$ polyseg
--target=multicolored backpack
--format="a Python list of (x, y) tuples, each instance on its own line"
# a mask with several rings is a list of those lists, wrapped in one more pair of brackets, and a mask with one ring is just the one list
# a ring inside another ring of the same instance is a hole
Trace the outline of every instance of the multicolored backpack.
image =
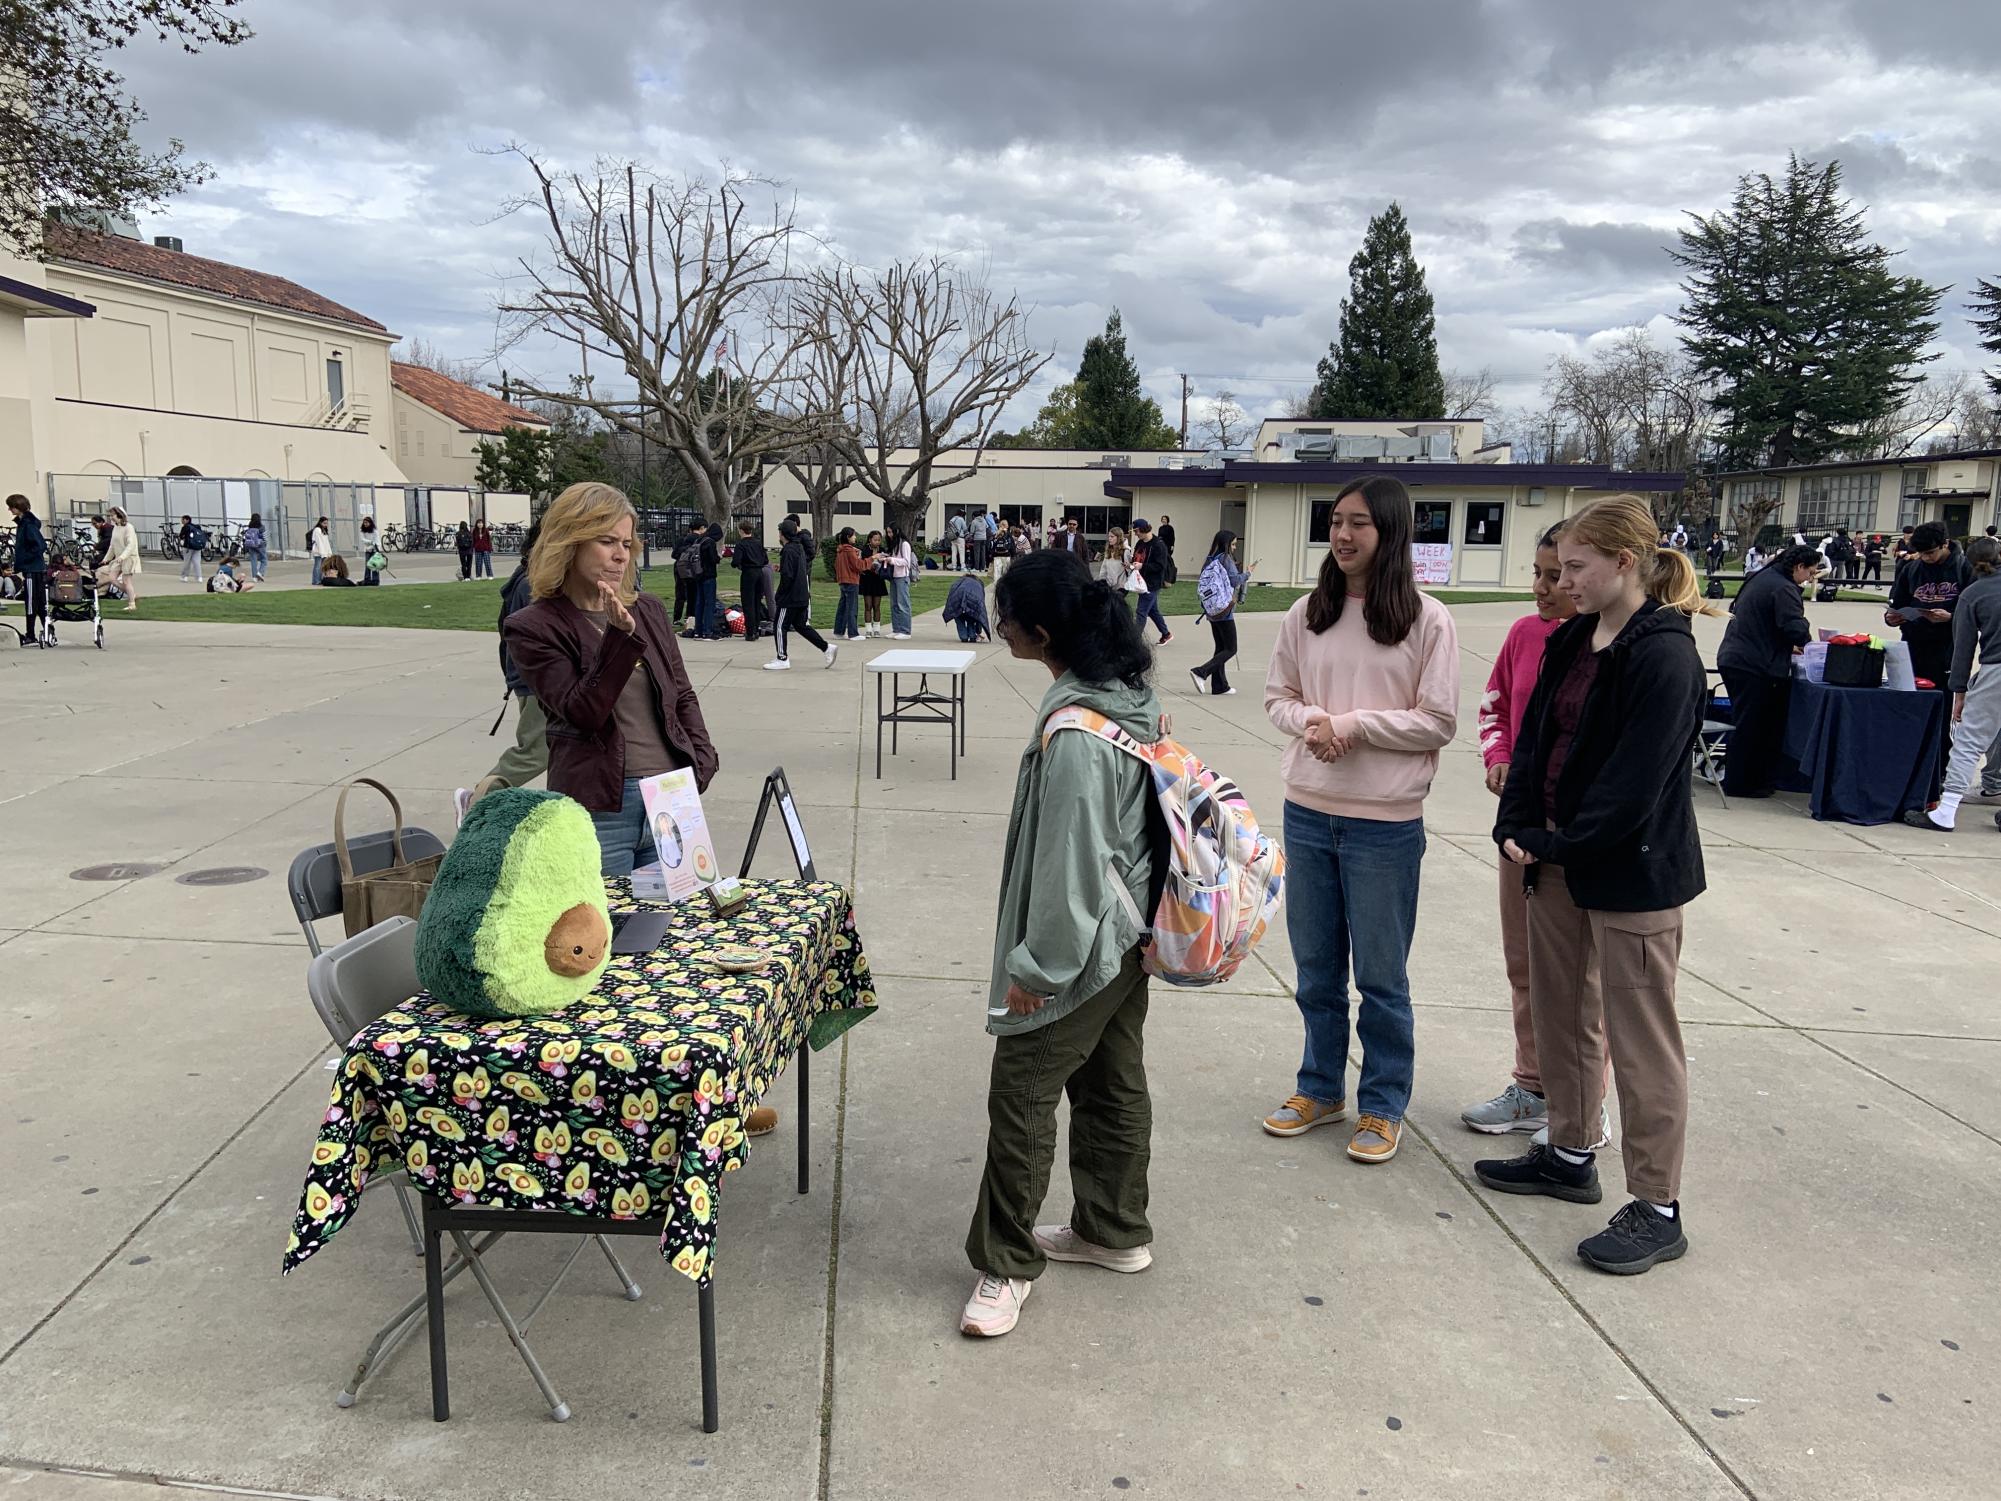
[(1096, 735), (1147, 766), (1167, 836), (1167, 877), (1153, 919), (1144, 965), (1147, 972), (1177, 986), (1199, 987), (1221, 983), (1235, 974), (1265, 932), (1282, 899), (1284, 856), (1277, 844), (1262, 832), (1240, 789), (1182, 745), (1164, 736), (1152, 744), (1142, 743), (1104, 716), (1073, 704), (1052, 713), (1044, 723), (1042, 746), (1061, 730), (1078, 730)]

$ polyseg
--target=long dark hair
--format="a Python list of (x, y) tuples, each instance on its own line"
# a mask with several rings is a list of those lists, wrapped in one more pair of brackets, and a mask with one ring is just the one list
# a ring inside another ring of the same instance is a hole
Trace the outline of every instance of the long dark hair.
[(1224, 528), (1216, 533), (1208, 553), (1210, 558), (1226, 554), (1237, 539), (1237, 534), (1230, 530)]
[(853, 544), (856, 538), (856, 530), (851, 526), (844, 526), (837, 534), (835, 540), (837, 546)]
[(2001, 542), (1993, 537), (1984, 535), (1971, 541), (1966, 550), (1968, 560), (1973, 572), (1981, 577), (1991, 575), (2001, 569)]
[(1047, 634), (1049, 654), (1088, 684), (1107, 685), (1115, 681), (1134, 688), (1142, 686), (1153, 664), (1152, 654), (1141, 636), (1139, 625), (1117, 591), (1101, 580), (1092, 578), (1065, 553), (1041, 550), (1016, 559), (996, 586), (996, 610), (999, 626)]
[[(1414, 506), (1405, 484), (1393, 476), (1378, 474), (1354, 478), (1335, 496), (1335, 505), (1350, 495), (1360, 494), (1373, 520), (1378, 536), (1377, 550), (1365, 584), (1364, 615), (1370, 639), (1381, 645), (1400, 645), (1420, 618), (1423, 602), (1415, 582), (1411, 553)], [(1347, 594), (1347, 582), (1331, 546), (1306, 607), (1306, 624), (1316, 635), (1327, 631), (1341, 618)]]

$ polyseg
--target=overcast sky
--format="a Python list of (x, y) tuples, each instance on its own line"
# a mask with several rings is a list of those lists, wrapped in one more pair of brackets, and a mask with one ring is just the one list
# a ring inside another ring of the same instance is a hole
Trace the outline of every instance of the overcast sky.
[[(1408, 0), (1396, 7), (1314, 0), (1017, 0), (994, 3), (786, 0), (708, 8), (645, 0), (249, 3), (250, 43), (194, 58), (142, 43), (120, 59), (157, 136), (178, 135), (217, 177), (141, 227), (181, 235), (190, 251), (288, 276), (460, 357), (490, 353), (499, 276), (539, 242), (529, 217), (494, 218), (527, 179), (519, 161), (486, 153), (513, 140), (565, 168), (611, 155), (712, 175), (721, 161), (778, 179), (798, 196), (801, 221), (865, 264), (932, 249), (968, 253), (1033, 307), (1033, 336), (1056, 357), (1014, 418), (1023, 421), (1117, 304), (1148, 388), (1173, 419), (1183, 370), (1202, 394), (1231, 386), (1256, 414), (1305, 387), (1336, 326), (1349, 260), (1370, 214), (1400, 199), (1437, 303), (1441, 358), (1448, 368), (1491, 366), (1510, 405), (1531, 404), (1550, 356), (1632, 323), (1666, 331), (1680, 294), (1664, 246), (1684, 211), (1720, 208), (1742, 172), (1783, 169), (1787, 151), (1841, 159), (1873, 232), (1911, 273), (1949, 284), (1938, 368), (1976, 368), (1984, 361), (1960, 306), (1974, 277), (2001, 273), (2001, 4), (1994, 0), (1685, 0), (1649, 6), (1546, 0)], [(547, 378), (562, 371), (562, 353), (548, 346), (508, 356)]]

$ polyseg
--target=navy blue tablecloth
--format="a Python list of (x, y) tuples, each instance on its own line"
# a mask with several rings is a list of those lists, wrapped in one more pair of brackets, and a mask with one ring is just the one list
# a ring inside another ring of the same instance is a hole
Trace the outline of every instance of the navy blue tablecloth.
[(1812, 818), (1871, 825), (1897, 821), (1905, 810), (1925, 808), (1933, 793), (1945, 743), (1948, 696), (1940, 692), (1841, 687), (1812, 683), (1794, 676), (1782, 753), (1795, 764), (1795, 778), (1780, 777), (1783, 788), (1809, 791)]

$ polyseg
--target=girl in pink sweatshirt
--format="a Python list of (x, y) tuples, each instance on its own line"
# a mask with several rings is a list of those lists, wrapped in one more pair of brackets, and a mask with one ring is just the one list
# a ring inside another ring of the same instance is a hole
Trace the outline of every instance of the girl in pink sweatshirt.
[(1328, 530), (1329, 552), (1313, 592), (1290, 608), (1272, 653), (1266, 689), (1266, 711), (1273, 725), (1293, 738), (1282, 759), (1288, 931), (1296, 962), (1296, 998), (1305, 1024), (1305, 1045), (1294, 1094), (1262, 1123), (1272, 1135), (1289, 1136), (1346, 1118), (1350, 965), (1363, 1000), (1353, 1028), (1364, 1052), (1357, 1093), (1359, 1118), (1347, 1154), (1363, 1163), (1387, 1162), (1397, 1151), (1414, 1075), (1414, 1030), (1407, 975), (1425, 841), (1422, 813), (1441, 750), (1455, 735), (1459, 679), (1456, 630), (1446, 607), (1416, 588), (1411, 559), (1413, 505), (1401, 481), (1377, 474), (1352, 481), (1334, 501)]
[[(1538, 541), (1533, 589), (1536, 610), (1513, 624), (1496, 658), (1478, 712), (1478, 734), (1488, 790), (1498, 797), (1505, 784), (1513, 749), (1540, 668), (1546, 641), (1558, 626), (1575, 614), (1575, 606), (1559, 586), (1561, 573), (1553, 526)], [(1491, 1134), (1545, 1131), (1547, 1114), (1530, 1012), (1526, 898), (1518, 867), (1504, 857), (1498, 859), (1498, 891), (1503, 957), (1510, 988), (1516, 1055), (1512, 1081), (1498, 1096), (1462, 1110), (1462, 1121), (1475, 1131)]]

